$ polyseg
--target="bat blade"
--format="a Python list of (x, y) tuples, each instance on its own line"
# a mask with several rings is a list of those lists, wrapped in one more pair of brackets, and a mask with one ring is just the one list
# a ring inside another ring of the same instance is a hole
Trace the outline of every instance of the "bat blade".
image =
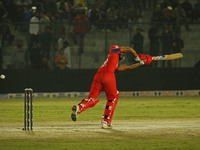
[(176, 53), (174, 54), (165, 55), (157, 56), (152, 56), (152, 60), (157, 60), (155, 61), (162, 60), (171, 60), (178, 59), (183, 57), (183, 54), (181, 53)]

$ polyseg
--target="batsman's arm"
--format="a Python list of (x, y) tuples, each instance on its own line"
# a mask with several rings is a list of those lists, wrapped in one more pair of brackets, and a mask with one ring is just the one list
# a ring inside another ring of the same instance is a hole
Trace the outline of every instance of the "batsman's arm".
[(134, 69), (139, 67), (143, 65), (142, 63), (136, 63), (138, 64), (128, 65), (120, 65), (117, 69), (118, 71), (122, 71)]
[(135, 59), (138, 55), (134, 49), (130, 47), (121, 47), (121, 53), (125, 53), (130, 52), (134, 57)]

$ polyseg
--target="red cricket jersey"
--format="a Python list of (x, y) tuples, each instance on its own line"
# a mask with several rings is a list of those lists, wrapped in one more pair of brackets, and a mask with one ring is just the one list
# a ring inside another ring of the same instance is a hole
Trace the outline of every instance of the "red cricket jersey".
[(119, 46), (115, 45), (111, 47), (109, 51), (109, 55), (105, 62), (104, 63), (100, 68), (98, 71), (99, 72), (105, 71), (112, 72), (113, 72), (118, 68), (119, 64), (118, 65), (119, 61), (119, 55), (121, 51), (121, 48)]
[(91, 97), (95, 99), (98, 97), (102, 89), (104, 89), (105, 93), (106, 93), (107, 99), (112, 100), (114, 100), (116, 97), (117, 93), (116, 80), (114, 72), (118, 67), (119, 59), (119, 55), (121, 51), (121, 48), (118, 46), (112, 46), (109, 51), (109, 55), (107, 59), (98, 71), (95, 76), (93, 80), (93, 81), (90, 92), (89, 97)]

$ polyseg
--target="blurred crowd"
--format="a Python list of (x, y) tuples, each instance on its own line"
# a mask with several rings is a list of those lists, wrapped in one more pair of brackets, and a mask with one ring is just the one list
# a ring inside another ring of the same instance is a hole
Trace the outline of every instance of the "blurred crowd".
[(0, 21), (10, 20), (12, 22), (28, 22), (32, 19), (33, 14), (36, 10), (40, 13), (38, 17), (40, 21), (44, 22), (66, 21), (73, 21), (76, 14), (76, 8), (81, 7), (87, 7), (87, 16), (92, 25), (101, 26), (102, 22), (104, 24), (107, 22), (112, 23), (121, 22), (126, 23), (129, 21), (136, 21), (143, 16), (143, 11), (147, 9), (152, 9), (153, 13), (152, 21), (162, 21), (175, 22), (185, 21), (186, 18), (192, 22), (199, 20), (200, 16), (200, 1), (196, 0), (194, 4), (189, 1), (191, 0), (141, 0), (100, 0), (9, 0), (11, 1), (4, 0), (0, 0)]
[[(52, 46), (51, 42), (56, 50), (55, 63), (56, 68), (61, 69), (66, 69), (71, 67), (71, 54), (69, 44), (65, 27), (59, 22), (69, 22), (72, 26), (72, 33), (71, 38), (74, 44), (80, 46), (80, 54), (84, 52), (84, 38), (88, 31), (99, 29), (99, 30), (115, 32), (121, 29), (128, 28), (130, 22), (137, 22), (144, 17), (143, 15), (145, 10), (150, 10), (152, 13), (152, 17), (150, 20), (152, 24), (148, 33), (150, 41), (150, 51), (152, 55), (156, 54), (159, 49), (158, 40), (160, 40), (162, 44), (162, 49), (166, 49), (163, 53), (179, 52), (184, 47), (184, 43), (180, 36), (181, 35), (180, 30), (181, 26), (185, 26), (186, 30), (190, 31), (189, 23), (198, 22), (200, 18), (200, 0), (198, 0), (193, 4), (188, 0), (178, 1), (180, 0), (109, 0), (8, 0), (0, 0), (0, 34), (2, 47), (7, 45), (11, 45), (15, 37), (9, 27), (8, 23), (13, 23), (14, 27), (23, 34), (28, 32), (29, 34), (28, 50), (23, 50), (13, 53), (13, 58), (15, 58), (18, 53), (22, 57), (24, 53), (25, 62), (30, 61), (31, 68), (43, 68), (48, 69), (48, 62), (50, 58), (50, 50)], [(133, 36), (132, 44), (138, 52), (142, 52), (143, 48), (143, 44), (142, 29), (137, 29), (137, 33)], [(18, 40), (16, 48), (23, 47), (23, 42)], [(56, 28), (57, 35), (52, 34)], [(57, 58), (57, 57), (62, 58), (60, 63)], [(26, 65), (12, 65), (22, 67)], [(58, 57), (63, 55), (67, 58)], [(55, 27), (51, 27), (53, 23)], [(178, 44), (174, 42), (175, 40)]]

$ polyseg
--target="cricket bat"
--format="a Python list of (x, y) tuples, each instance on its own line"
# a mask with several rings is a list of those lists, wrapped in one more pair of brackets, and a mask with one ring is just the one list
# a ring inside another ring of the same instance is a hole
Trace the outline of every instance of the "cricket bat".
[(171, 60), (178, 59), (183, 57), (183, 54), (181, 53), (177, 53), (173, 54), (166, 55), (156, 56), (152, 56), (152, 60), (158, 61), (161, 60)]

